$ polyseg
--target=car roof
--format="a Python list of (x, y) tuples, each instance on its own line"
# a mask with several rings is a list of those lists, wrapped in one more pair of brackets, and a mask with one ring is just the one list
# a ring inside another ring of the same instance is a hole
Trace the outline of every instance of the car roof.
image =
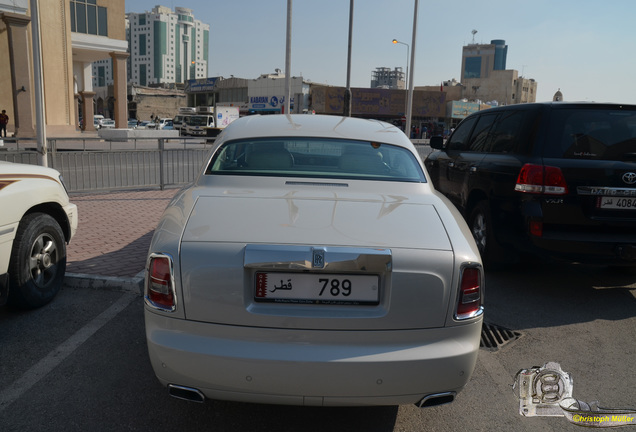
[(412, 148), (412, 144), (400, 129), (383, 121), (340, 116), (296, 114), (288, 115), (274, 114), (272, 115), (255, 115), (243, 117), (233, 122), (225, 128), (223, 135), (223, 141), (239, 139), (248, 139), (264, 137), (314, 137), (371, 141), (397, 145)]
[(483, 110), (472, 114), (477, 114), (502, 111), (507, 110), (541, 109), (547, 108), (554, 109), (563, 109), (579, 107), (580, 108), (594, 108), (617, 109), (628, 109), (632, 110), (636, 109), (636, 105), (613, 103), (604, 103), (585, 101), (576, 102), (576, 101), (567, 102), (559, 101), (544, 102), (528, 103), (499, 106)]

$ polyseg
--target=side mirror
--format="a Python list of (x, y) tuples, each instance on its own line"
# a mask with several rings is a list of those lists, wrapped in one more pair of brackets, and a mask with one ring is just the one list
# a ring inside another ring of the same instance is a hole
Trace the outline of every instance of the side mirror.
[(432, 136), (430, 140), (430, 147), (434, 149), (439, 150), (443, 149), (444, 143), (443, 137), (441, 136)]

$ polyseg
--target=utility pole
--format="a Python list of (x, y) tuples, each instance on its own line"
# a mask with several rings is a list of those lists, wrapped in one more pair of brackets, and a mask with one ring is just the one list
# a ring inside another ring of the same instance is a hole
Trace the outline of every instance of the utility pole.
[(286, 46), (285, 74), (286, 94), (284, 106), (284, 110), (285, 114), (290, 114), (291, 86), (291, 49), (292, 5), (292, 0), (287, 0), (287, 23)]
[(33, 53), (34, 81), (35, 107), (36, 134), (38, 153), (38, 162), (41, 166), (48, 167), (46, 135), (45, 112), (43, 86), (41, 42), (40, 33), (40, 19), (38, 5), (38, 0), (30, 0)]
[(414, 71), (414, 63), (416, 48), (416, 34), (417, 26), (418, 4), (418, 0), (415, 0), (414, 10), (413, 27), (413, 31), (411, 49), (411, 63), (410, 67), (411, 73), (409, 77), (408, 105), (405, 132), (410, 139), (411, 129), (412, 105), (413, 99), (413, 78), (415, 74)]
[(343, 115), (346, 117), (351, 117), (351, 103), (352, 95), (350, 83), (351, 69), (352, 38), (353, 18), (354, 0), (350, 0), (349, 24), (348, 45), (347, 69), (346, 86), (344, 97), (344, 111)]

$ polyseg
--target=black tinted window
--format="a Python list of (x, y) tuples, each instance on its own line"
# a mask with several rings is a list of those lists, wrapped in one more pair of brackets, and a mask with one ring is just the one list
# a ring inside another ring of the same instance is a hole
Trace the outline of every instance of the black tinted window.
[(466, 150), (468, 147), (468, 139), (473, 126), (477, 118), (478, 117), (470, 117), (463, 120), (458, 126), (449, 139), (446, 145), (446, 149), (453, 151)]
[(581, 107), (577, 108), (553, 110), (550, 124), (549, 145), (545, 152), (547, 157), (558, 157), (574, 159), (607, 160), (634, 160), (636, 156), (636, 111), (632, 110), (606, 109)]
[(468, 148), (470, 151), (481, 152), (485, 151), (488, 143), (488, 134), (490, 130), (493, 123), (497, 116), (496, 114), (491, 114), (487, 115), (485, 114), (480, 117), (474, 129), (469, 142)]
[(490, 153), (506, 153), (525, 154), (529, 153), (531, 144), (534, 139), (536, 131), (536, 122), (538, 118), (538, 112), (533, 110), (513, 110), (502, 112), (498, 118), (491, 132), (491, 140)]

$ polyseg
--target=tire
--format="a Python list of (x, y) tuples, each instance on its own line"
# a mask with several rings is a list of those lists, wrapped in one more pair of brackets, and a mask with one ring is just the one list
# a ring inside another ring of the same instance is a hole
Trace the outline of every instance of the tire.
[(49, 215), (42, 213), (34, 213), (25, 216), (19, 225), (14, 242), (9, 265), (10, 285), (8, 301), (10, 305), (21, 308), (30, 309), (40, 307), (48, 303), (56, 296), (62, 285), (66, 268), (66, 245), (64, 235), (57, 221)]
[(496, 269), (505, 263), (504, 256), (504, 249), (497, 241), (495, 237), (492, 218), (490, 208), (487, 201), (480, 201), (475, 205), (470, 214), (468, 223), (474, 239), (476, 243), (485, 267), (491, 269)]

